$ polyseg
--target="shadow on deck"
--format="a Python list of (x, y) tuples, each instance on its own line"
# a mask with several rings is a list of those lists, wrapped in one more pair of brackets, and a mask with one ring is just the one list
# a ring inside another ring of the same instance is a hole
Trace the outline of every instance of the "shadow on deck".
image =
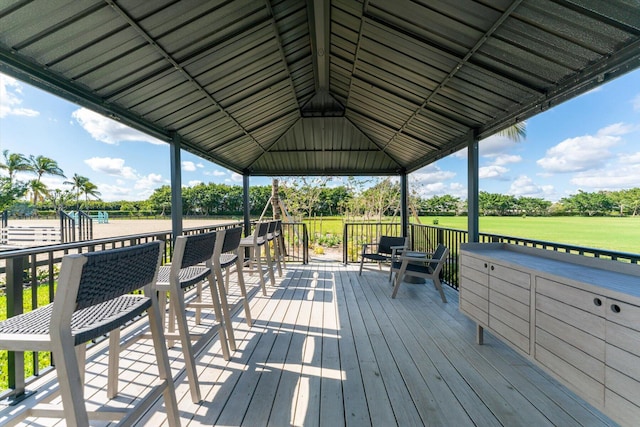
[[(327, 262), (314, 262), (308, 265), (289, 265), (285, 275), (266, 297), (257, 291), (257, 278), (249, 276), (254, 327), (248, 328), (239, 309), (233, 319), (238, 348), (230, 361), (223, 361), (217, 339), (203, 346), (197, 361), (203, 400), (200, 404), (192, 404), (179, 348), (170, 349), (170, 353), (183, 426), (216, 425), (234, 426), (291, 425), (417, 426), (422, 425), (454, 426), (543, 425), (616, 425), (610, 420), (513, 350), (487, 333), (484, 346), (475, 345), (475, 324), (459, 313), (457, 291), (446, 289), (449, 304), (443, 304), (432, 285), (403, 285), (393, 301), (387, 274), (370, 270), (358, 275), (356, 266)], [(150, 359), (151, 343), (141, 340), (123, 352), (120, 373), (120, 397), (109, 402), (109, 406), (128, 406), (144, 391), (157, 373)], [(88, 405), (100, 406), (106, 399), (107, 360), (105, 347), (99, 347), (88, 359), (86, 396)], [(167, 424), (163, 403), (159, 402), (137, 425), (156, 427)], [(26, 401), (44, 400), (49, 390), (56, 389), (55, 377), (51, 376), (38, 385), (40, 392)]]

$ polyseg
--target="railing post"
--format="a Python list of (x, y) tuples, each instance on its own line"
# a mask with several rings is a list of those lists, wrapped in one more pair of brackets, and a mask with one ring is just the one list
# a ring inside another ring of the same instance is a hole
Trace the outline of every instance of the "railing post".
[(349, 247), (348, 232), (349, 225), (348, 223), (344, 223), (343, 228), (343, 240), (342, 238), (343, 246), (343, 263), (345, 266), (348, 265), (348, 245)]
[[(25, 263), (28, 260), (23, 256), (6, 258), (6, 288), (7, 318), (9, 318), (23, 313), (23, 275)], [(8, 387), (14, 390), (13, 394), (9, 399), (9, 404), (13, 405), (34, 393), (25, 391), (25, 377), (24, 352), (18, 352), (8, 351)]]

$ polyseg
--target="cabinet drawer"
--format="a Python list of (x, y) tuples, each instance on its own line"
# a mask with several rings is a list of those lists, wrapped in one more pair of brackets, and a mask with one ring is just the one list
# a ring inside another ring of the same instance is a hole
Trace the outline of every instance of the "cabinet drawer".
[(478, 323), (486, 327), (488, 324), (488, 311), (475, 305), (466, 299), (460, 299), (459, 306), (460, 310), (465, 314), (474, 320)]
[(634, 330), (618, 324), (608, 321), (606, 324), (606, 335), (607, 344), (609, 344), (629, 352), (640, 356), (640, 333)]
[(536, 360), (553, 372), (556, 376), (560, 378), (574, 391), (586, 400), (595, 405), (602, 407), (604, 403), (604, 390), (605, 388), (603, 383), (594, 379), (575, 367), (558, 357), (541, 346), (536, 344), (535, 348)]
[[(630, 353), (617, 347), (611, 345), (607, 343), (606, 350), (606, 365), (618, 371), (625, 376), (636, 381), (639, 385), (636, 391), (637, 398), (640, 399), (640, 393), (637, 392), (640, 390), (640, 355)], [(607, 377), (607, 387), (615, 390), (616, 389), (610, 381), (609, 377)], [(640, 400), (638, 400), (637, 404), (640, 404)]]
[(591, 334), (601, 339), (605, 340), (605, 319), (575, 307), (553, 299), (541, 294), (536, 294), (536, 310), (547, 314), (559, 320)]
[(618, 371), (607, 366), (606, 371), (606, 388), (623, 397), (638, 407), (640, 404), (640, 395), (637, 390), (640, 390), (640, 383), (632, 378)]
[(604, 297), (563, 284), (540, 277), (536, 277), (536, 293), (544, 295), (572, 306), (599, 316), (604, 317), (606, 308), (605, 299)]
[(593, 357), (573, 346), (569, 344), (563, 339), (557, 337), (539, 328), (536, 331), (536, 344), (537, 348), (541, 346), (543, 348), (581, 372), (599, 382), (604, 384), (605, 378), (605, 366), (604, 362)]
[(528, 306), (530, 306), (530, 302), (531, 294), (530, 290), (522, 288), (522, 287), (515, 285), (510, 282), (492, 276), (489, 280), (490, 280), (489, 287), (491, 291), (499, 293), (506, 296), (511, 299), (519, 302)]
[(492, 263), (489, 268), (489, 272), (490, 276), (498, 278), (526, 289), (530, 289), (531, 283), (530, 274), (516, 270), (510, 267), (501, 266), (501, 265)]
[(610, 321), (627, 327), (636, 330), (640, 330), (640, 307), (610, 298), (606, 300), (606, 318)]
[(638, 421), (640, 418), (640, 407), (636, 405), (630, 404), (630, 402), (608, 389), (605, 389), (605, 406), (607, 414), (614, 420), (622, 425), (631, 426), (637, 425)]
[[(552, 317), (542, 312), (538, 311), (536, 314), (536, 331), (540, 330), (551, 334), (557, 337), (560, 337), (569, 344), (578, 349), (603, 362), (605, 361), (605, 341), (590, 334)], [(539, 338), (536, 333), (536, 340)]]
[(463, 282), (466, 278), (467, 279), (474, 282), (486, 287), (488, 286), (488, 276), (485, 271), (484, 273), (464, 265), (461, 265), (460, 270), (460, 275)]
[[(502, 316), (496, 317), (489, 316), (489, 328), (496, 334), (511, 343), (525, 353), (530, 355), (530, 342), (528, 330), (526, 335), (524, 335), (513, 327), (513, 323), (505, 323), (509, 321), (505, 319), (509, 315), (505, 317)], [(493, 306), (489, 309), (492, 310)], [(505, 320), (504, 323), (501, 319)]]
[(488, 261), (483, 259), (478, 258), (462, 253), (460, 258), (460, 262), (461, 266), (469, 267), (470, 268), (484, 273), (488, 272)]

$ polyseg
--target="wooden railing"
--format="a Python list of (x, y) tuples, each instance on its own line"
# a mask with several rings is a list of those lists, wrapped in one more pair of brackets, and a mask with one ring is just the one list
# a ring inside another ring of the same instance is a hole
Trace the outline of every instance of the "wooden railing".
[[(128, 235), (119, 237), (58, 244), (21, 249), (0, 251), (0, 298), (6, 298), (6, 319), (53, 301), (59, 268), (63, 256), (67, 254), (93, 252), (134, 245), (159, 240), (164, 242), (165, 253), (164, 262), (169, 262), (172, 256), (173, 236), (170, 231)], [(41, 366), (38, 352), (30, 352), (29, 365), (25, 370), (25, 362), (16, 360), (14, 352), (8, 352), (7, 357), (0, 365), (0, 372), (8, 375), (8, 390), (0, 390), (0, 400), (12, 395), (23, 395), (30, 381), (50, 370), (51, 366)], [(308, 262), (308, 235), (305, 223), (285, 223), (283, 227), (285, 246), (286, 262)], [(239, 222), (184, 229), (183, 234), (190, 235), (223, 229), (239, 225)], [(30, 372), (33, 376), (25, 379), (25, 372)], [(44, 299), (47, 300), (42, 304), (38, 303)], [(0, 313), (0, 319), (5, 318)]]

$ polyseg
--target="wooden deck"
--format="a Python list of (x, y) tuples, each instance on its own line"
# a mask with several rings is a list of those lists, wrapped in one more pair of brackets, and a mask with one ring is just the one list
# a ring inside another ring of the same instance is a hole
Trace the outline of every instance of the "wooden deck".
[[(170, 350), (183, 426), (289, 426), (417, 426), (424, 425), (447, 426), (545, 426), (598, 426), (615, 424), (517, 353), (487, 333), (483, 347), (475, 344), (475, 325), (458, 311), (457, 292), (447, 288), (448, 304), (443, 304), (432, 285), (402, 285), (397, 298), (392, 300), (386, 273), (369, 270), (358, 276), (356, 265), (317, 262), (309, 265), (289, 265), (284, 278), (263, 297), (252, 277), (251, 303), (254, 326), (247, 328), (240, 306), (233, 319), (238, 347), (228, 362), (223, 360), (217, 339), (203, 345), (197, 360), (203, 400), (198, 406), (191, 402), (179, 348)], [(152, 348), (147, 341), (140, 340), (123, 352), (121, 362), (121, 394), (109, 406), (126, 406), (147, 388), (157, 374), (148, 354)], [(88, 406), (100, 406), (105, 400), (107, 366), (104, 348), (97, 347), (95, 354), (89, 353), (86, 396)], [(138, 424), (155, 427), (168, 425), (161, 400)], [(56, 389), (55, 377), (51, 376), (39, 390)], [(56, 425), (55, 420), (29, 419), (36, 425)], [(26, 401), (46, 400), (47, 391), (41, 391)]]

